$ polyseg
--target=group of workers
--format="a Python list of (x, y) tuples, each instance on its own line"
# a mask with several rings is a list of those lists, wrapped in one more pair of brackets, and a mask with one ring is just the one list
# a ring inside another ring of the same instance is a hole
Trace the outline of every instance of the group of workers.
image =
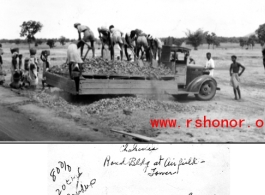
[[(139, 52), (142, 51), (142, 58), (145, 52), (147, 60), (149, 60), (152, 58), (156, 59), (157, 55), (159, 60), (160, 60), (162, 45), (162, 43), (160, 39), (152, 37), (150, 34), (143, 33), (143, 31), (138, 29), (132, 30), (129, 32), (124, 34), (123, 32), (116, 28), (112, 25), (110, 25), (109, 28), (103, 26), (98, 28), (99, 37), (102, 43), (101, 56), (103, 56), (103, 51), (106, 45), (108, 46), (111, 53), (111, 59), (114, 60), (114, 45), (118, 44), (120, 51), (120, 57), (123, 61), (123, 49), (125, 50), (125, 54), (128, 61), (131, 61), (131, 56), (127, 53), (129, 48), (134, 55), (135, 53), (135, 57), (139, 57)], [(95, 54), (95, 48), (94, 43), (96, 39), (95, 38), (94, 34), (90, 29), (90, 28), (86, 26), (79, 23), (75, 23), (74, 26), (78, 32), (78, 39), (79, 41), (77, 45), (81, 50), (81, 57), (83, 57), (83, 50), (86, 43), (90, 41), (90, 46), (87, 44), (89, 51), (91, 48), (93, 53), (92, 55), (94, 58)], [(83, 33), (83, 37), (81, 39), (81, 33)]]

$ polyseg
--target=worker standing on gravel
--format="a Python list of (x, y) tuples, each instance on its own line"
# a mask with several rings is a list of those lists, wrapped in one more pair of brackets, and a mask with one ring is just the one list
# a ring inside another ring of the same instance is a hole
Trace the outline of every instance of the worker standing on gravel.
[[(94, 43), (96, 39), (95, 40), (94, 34), (90, 29), (90, 28), (84, 25), (79, 24), (81, 23), (76, 23), (75, 22), (74, 27), (77, 29), (79, 37), (78, 39), (80, 42), (78, 46), (79, 47), (81, 47), (81, 58), (83, 57), (83, 53), (84, 45), (87, 43), (85, 42), (90, 42), (92, 51), (93, 55), (92, 53), (93, 59), (95, 56), (95, 50)], [(82, 40), (81, 38), (81, 33), (84, 33), (83, 36)], [(90, 49), (88, 45), (88, 50)]]
[[(231, 64), (229, 72), (230, 72), (230, 76), (231, 78), (230, 83), (233, 88), (235, 97), (235, 100), (239, 99), (237, 97), (237, 92), (240, 100), (241, 98), (241, 94), (239, 86), (240, 81), (240, 77), (243, 73), (245, 71), (245, 67), (240, 64), (241, 63), (236, 62), (237, 57), (234, 54), (231, 58), (233, 63)], [(242, 70), (239, 74), (240, 67)]]
[(128, 53), (128, 49), (129, 47), (134, 54), (136, 52), (134, 51), (133, 51), (135, 47), (135, 41), (132, 41), (131, 37), (130, 36), (131, 32), (127, 32), (129, 33), (126, 33), (124, 37), (123, 36), (124, 48), (126, 57), (128, 61), (131, 61), (131, 57)]
[(160, 63), (162, 48), (162, 41), (158, 38), (153, 37), (150, 35), (146, 36), (148, 37), (148, 40), (152, 51), (154, 56), (153, 56), (156, 61), (157, 56), (158, 58), (158, 62)]
[(207, 61), (206, 62), (205, 69), (209, 70), (209, 75), (213, 77), (214, 73), (214, 69), (215, 67), (214, 61), (211, 57), (211, 53), (209, 51), (206, 55)]
[(111, 56), (112, 61), (114, 58), (114, 48), (115, 44), (118, 44), (120, 52), (120, 59), (123, 60), (123, 39), (122, 41), (123, 32), (122, 32), (116, 28), (115, 29), (113, 25), (112, 24), (109, 28), (110, 33), (110, 37), (111, 43), (110, 42)]
[(106, 27), (99, 27), (98, 29), (99, 37), (102, 43), (101, 53), (101, 57), (103, 57), (103, 52), (105, 45), (109, 46), (111, 41), (110, 38), (110, 32), (108, 28)]

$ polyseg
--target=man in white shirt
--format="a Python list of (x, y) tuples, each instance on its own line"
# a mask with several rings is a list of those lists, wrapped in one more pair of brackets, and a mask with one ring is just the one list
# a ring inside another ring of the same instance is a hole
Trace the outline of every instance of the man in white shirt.
[(213, 77), (214, 69), (215, 68), (214, 61), (211, 57), (211, 53), (209, 51), (206, 55), (207, 59), (205, 67), (210, 72), (209, 75)]

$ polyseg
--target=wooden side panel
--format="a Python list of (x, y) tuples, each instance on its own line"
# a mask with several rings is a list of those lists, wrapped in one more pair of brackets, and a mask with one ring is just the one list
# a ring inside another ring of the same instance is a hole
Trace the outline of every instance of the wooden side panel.
[(174, 80), (168, 81), (146, 80), (114, 80), (100, 79), (102, 80), (96, 79), (88, 79), (84, 80), (80, 80), (80, 90), (79, 94), (164, 94), (166, 89), (170, 91), (170, 93), (177, 94), (178, 90), (178, 86), (176, 82)]
[(72, 94), (77, 94), (74, 80), (72, 80), (68, 78), (54, 74), (47, 72), (45, 73), (46, 79), (46, 83), (52, 86), (54, 86), (64, 90), (64, 91), (68, 92)]

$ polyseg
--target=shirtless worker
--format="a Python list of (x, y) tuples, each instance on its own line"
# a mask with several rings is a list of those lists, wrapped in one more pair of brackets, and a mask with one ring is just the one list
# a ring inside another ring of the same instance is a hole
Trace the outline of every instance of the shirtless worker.
[[(78, 45), (78, 47), (81, 47), (81, 59), (83, 56), (83, 52), (84, 46), (86, 42), (90, 42), (92, 50), (93, 55), (92, 55), (94, 59), (95, 55), (95, 49), (94, 45), (95, 39), (94, 34), (90, 29), (90, 28), (84, 25), (79, 24), (81, 23), (76, 23), (75, 22), (74, 27), (77, 29), (79, 37), (78, 40), (80, 41)], [(81, 33), (84, 33), (83, 36), (82, 40), (81, 38)], [(88, 50), (90, 49), (88, 45)]]
[(99, 37), (102, 43), (101, 53), (101, 57), (103, 57), (103, 54), (104, 46), (107, 45), (110, 47), (110, 41), (111, 43), (110, 36), (110, 32), (108, 28), (103, 26), (103, 27), (98, 28)]
[(132, 50), (135, 48), (135, 41), (132, 41), (131, 37), (130, 36), (132, 32), (132, 31), (127, 33), (126, 33), (124, 38), (123, 36), (124, 48), (125, 54), (128, 61), (132, 60), (131, 59), (131, 57), (128, 53), (128, 48), (130, 48), (133, 52), (134, 53), (136, 52)]
[(162, 42), (159, 38), (153, 37), (150, 35), (146, 36), (148, 37), (148, 40), (152, 51), (154, 56), (153, 56), (156, 61), (157, 56), (158, 57), (158, 61), (160, 64), (161, 58), (162, 46)]
[[(237, 97), (237, 92), (240, 100), (241, 98), (241, 94), (239, 86), (240, 80), (240, 78), (239, 78), (243, 73), (245, 71), (245, 67), (239, 63), (237, 62), (236, 61), (237, 58), (234, 54), (231, 58), (233, 63), (231, 64), (229, 72), (230, 72), (231, 79), (230, 82), (233, 87), (234, 92), (235, 96), (235, 100), (239, 99)], [(240, 67), (242, 70), (239, 74)]]
[(123, 59), (123, 39), (122, 41), (123, 32), (122, 32), (116, 28), (115, 29), (113, 25), (111, 25), (110, 27), (109, 25), (110, 37), (110, 41), (111, 57), (112, 61), (114, 58), (114, 48), (115, 44), (118, 44), (120, 48), (120, 57), (122, 61)]

